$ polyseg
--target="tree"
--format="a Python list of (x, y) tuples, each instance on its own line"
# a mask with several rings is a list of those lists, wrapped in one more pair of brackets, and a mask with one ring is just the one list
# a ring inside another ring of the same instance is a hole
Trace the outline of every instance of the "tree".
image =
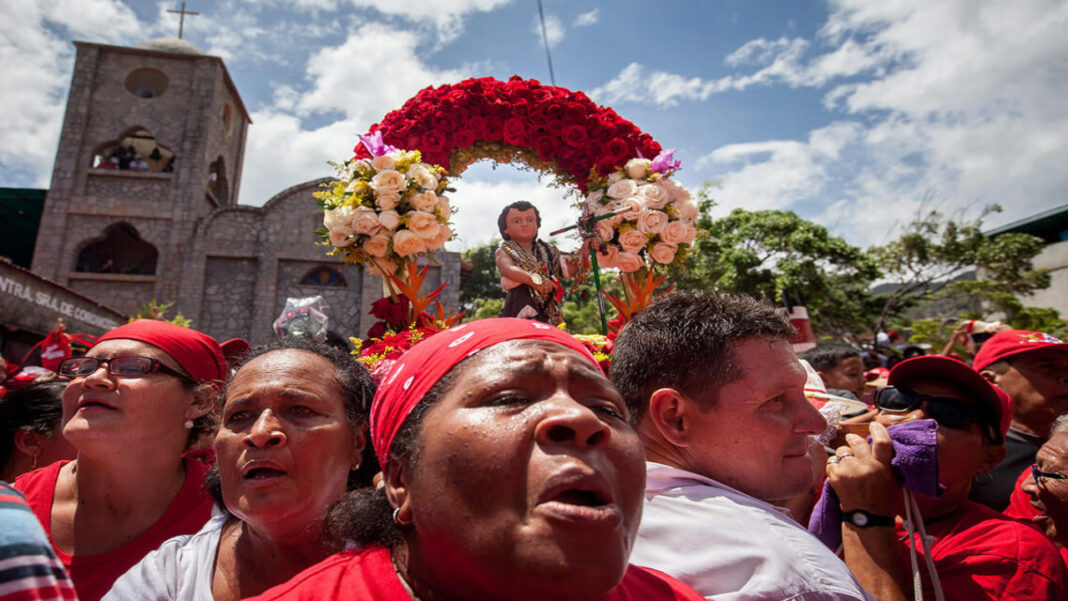
[[(1042, 239), (1026, 234), (1004, 234), (991, 239), (981, 233), (982, 219), (989, 213), (1002, 211), (998, 205), (988, 206), (977, 219), (969, 220), (952, 220), (936, 210), (928, 210), (929, 197), (912, 220), (904, 228), (900, 237), (885, 245), (872, 247), (869, 254), (886, 278), (899, 285), (885, 299), (873, 332), (884, 330), (888, 320), (917, 298), (944, 298), (949, 295), (976, 295), (988, 302), (993, 309), (1004, 312), (1010, 321), (1024, 309), (1018, 297), (1049, 286), (1049, 274), (1044, 270), (1034, 270), (1032, 260), (1044, 247)], [(949, 280), (970, 268), (978, 268), (983, 278), (979, 280), (951, 282), (941, 291), (932, 294), (932, 288)]]
[(497, 270), (494, 254), (500, 244), (500, 240), (495, 238), (489, 243), (466, 250), (462, 254), (462, 261), (472, 264), (473, 268), (461, 287), (460, 294), (460, 304), (470, 319), (483, 308), (488, 300), (496, 299), (502, 301), (497, 311), (502, 307), (506, 293), (500, 286), (500, 275)]
[(829, 233), (824, 227), (801, 218), (791, 211), (734, 209), (726, 218), (713, 219), (709, 213), (715, 202), (710, 195), (714, 184), (708, 183), (698, 192), (700, 211), (699, 226), (709, 234), (698, 239), (680, 267), (672, 266), (669, 279), (679, 289), (715, 289), (742, 292), (779, 304), (803, 300), (816, 329), (852, 339), (858, 317), (870, 312), (869, 286), (879, 275), (873, 260), (860, 249)]

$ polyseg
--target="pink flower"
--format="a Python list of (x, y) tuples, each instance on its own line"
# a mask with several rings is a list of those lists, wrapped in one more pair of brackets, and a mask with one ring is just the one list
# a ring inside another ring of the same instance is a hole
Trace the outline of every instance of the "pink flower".
[(693, 239), (688, 239), (689, 229), (684, 221), (670, 221), (659, 233), (660, 240), (666, 243), (676, 245), (683, 243), (687, 243)]
[(630, 229), (620, 234), (618, 241), (623, 251), (632, 253), (636, 253), (646, 246), (648, 242), (648, 237), (641, 232), (635, 229)]
[(638, 254), (630, 252), (620, 252), (617, 257), (617, 267), (623, 272), (627, 273), (635, 271), (639, 269), (645, 265), (641, 258)]
[(658, 242), (653, 244), (649, 251), (649, 255), (652, 260), (658, 263), (665, 264), (670, 264), (674, 259), (678, 248), (674, 245), (663, 242)]
[(668, 222), (668, 217), (666, 213), (656, 210), (647, 210), (640, 214), (636, 222), (638, 230), (647, 235), (655, 235), (660, 233), (664, 228)]

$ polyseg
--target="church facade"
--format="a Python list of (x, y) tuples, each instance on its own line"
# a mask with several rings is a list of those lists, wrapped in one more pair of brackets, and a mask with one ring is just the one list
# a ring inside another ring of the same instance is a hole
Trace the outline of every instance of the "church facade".
[[(300, 183), (277, 194), (260, 207), (237, 204), (245, 143), (251, 120), (221, 58), (206, 55), (183, 39), (158, 39), (129, 48), (76, 41), (77, 55), (56, 161), (37, 238), (32, 271), (129, 315), (150, 300), (170, 303), (192, 321), (194, 327), (221, 339), (239, 336), (258, 343), (271, 336), (271, 324), (282, 311), (287, 297), (322, 296), (329, 305), (330, 329), (344, 336), (362, 336), (375, 320), (367, 314), (372, 302), (383, 296), (381, 279), (327, 256), (314, 235), (323, 218), (311, 194), (325, 179)], [(424, 284), (431, 289), (448, 280), (441, 298), (447, 309), (459, 306), (460, 259), (457, 253), (440, 252)]]

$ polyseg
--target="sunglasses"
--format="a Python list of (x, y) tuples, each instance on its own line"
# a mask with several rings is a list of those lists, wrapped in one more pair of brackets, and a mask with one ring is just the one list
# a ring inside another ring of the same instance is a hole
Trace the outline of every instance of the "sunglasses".
[(983, 407), (954, 398), (932, 396), (920, 394), (894, 386), (886, 386), (878, 389), (874, 396), (875, 405), (881, 410), (891, 413), (907, 413), (915, 410), (925, 403), (929, 414), (940, 425), (953, 429), (965, 429), (977, 421), (986, 426), (990, 433), (990, 440), (998, 445), (1000, 438), (1000, 432), (995, 433), (990, 425), (994, 422)]
[(1039, 469), (1037, 463), (1030, 466), (1031, 472), (1036, 485), (1046, 488), (1046, 483), (1042, 480), (1046, 479), (1063, 480), (1068, 480), (1068, 475), (1043, 471)]
[(140, 356), (124, 356), (104, 359), (91, 357), (82, 357), (67, 359), (61, 362), (58, 368), (58, 375), (69, 378), (86, 377), (96, 372), (101, 365), (105, 365), (108, 374), (120, 377), (142, 377), (158, 372), (177, 377), (188, 382), (194, 382), (190, 377), (163, 364), (158, 360), (152, 358)]

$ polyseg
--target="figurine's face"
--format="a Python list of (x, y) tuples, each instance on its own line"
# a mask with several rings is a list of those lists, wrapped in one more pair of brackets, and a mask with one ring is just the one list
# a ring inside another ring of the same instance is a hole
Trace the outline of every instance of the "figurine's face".
[(534, 209), (530, 209), (523, 211), (515, 209), (510, 209), (506, 216), (506, 226), (504, 232), (513, 240), (522, 243), (526, 243), (535, 239), (537, 235), (537, 216)]

